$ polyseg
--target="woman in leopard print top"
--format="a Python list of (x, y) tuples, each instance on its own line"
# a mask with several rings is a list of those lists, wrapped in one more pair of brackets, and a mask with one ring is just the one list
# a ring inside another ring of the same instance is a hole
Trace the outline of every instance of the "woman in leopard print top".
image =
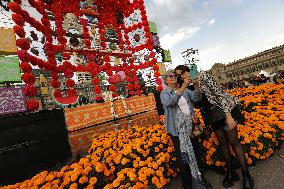
[[(243, 189), (253, 189), (254, 185), (253, 180), (249, 173), (244, 154), (243, 150), (238, 138), (237, 124), (243, 122), (244, 118), (240, 110), (240, 104), (237, 98), (234, 97), (223, 91), (221, 88), (209, 73), (203, 71), (200, 72), (195, 80), (196, 86), (200, 86), (199, 87), (202, 93), (202, 100), (194, 105), (199, 108), (200, 108), (204, 121), (207, 126), (211, 126), (215, 133), (221, 146), (222, 150), (226, 162), (227, 168), (227, 172), (223, 184), (224, 187), (229, 187), (233, 186), (235, 181), (239, 180), (239, 177), (235, 171), (232, 165), (232, 158), (230, 154), (230, 150), (229, 145), (232, 146), (237, 158), (241, 164), (243, 179)], [(181, 65), (174, 70), (179, 77), (181, 84), (183, 79), (190, 76), (190, 70), (187, 66)]]

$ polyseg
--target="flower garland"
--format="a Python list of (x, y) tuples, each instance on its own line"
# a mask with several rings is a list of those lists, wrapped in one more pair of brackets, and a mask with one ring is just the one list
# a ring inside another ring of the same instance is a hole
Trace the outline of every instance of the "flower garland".
[[(22, 56), (22, 61), (52, 72), (54, 76), (51, 85), (55, 88), (54, 95), (61, 96), (60, 85), (59, 78), (54, 75), (63, 73), (66, 78), (66, 85), (68, 88), (68, 96), (78, 95), (74, 87), (74, 83), (71, 79), (74, 72), (78, 71), (83, 72), (90, 72), (93, 78), (97, 75), (93, 72), (106, 72), (108, 76), (112, 76), (114, 72), (130, 70), (128, 90), (129, 89), (131, 95), (138, 95), (142, 94), (136, 75), (138, 69), (143, 69), (153, 67), (154, 74), (157, 78), (159, 75), (156, 65), (157, 61), (152, 51), (149, 56), (153, 58), (143, 64), (135, 65), (132, 56), (127, 50), (131, 50), (132, 53), (137, 52), (145, 48), (151, 52), (153, 48), (144, 4), (143, 0), (138, 0), (131, 3), (127, 0), (118, 1), (114, 0), (100, 0), (96, 1), (98, 22), (98, 31), (101, 42), (101, 49), (97, 50), (91, 49), (90, 34), (87, 24), (87, 20), (82, 17), (85, 11), (81, 11), (79, 2), (75, 0), (60, 0), (49, 3), (45, 1), (28, 0), (31, 6), (35, 8), (43, 16), (40, 22), (34, 18), (26, 11), (21, 8), (21, 1), (17, 0), (8, 4), (10, 8), (14, 13), (12, 16), (13, 21), (17, 24), (13, 29), (19, 38), (17, 41), (17, 46), (23, 50), (19, 53), (19, 57)], [(72, 13), (79, 19), (83, 29), (84, 44), (87, 49), (77, 50), (67, 48), (66, 32), (63, 28), (63, 18), (68, 13)], [(30, 43), (25, 38), (25, 30), (23, 27), (26, 21), (33, 27), (44, 34), (44, 49), (46, 53), (48, 61), (44, 61), (27, 53), (30, 48)], [(103, 58), (104, 64), (95, 66), (90, 66), (93, 60), (90, 58), (88, 66), (76, 66), (69, 64), (70, 58), (70, 53), (76, 52), (91, 57), (94, 54)], [(118, 43), (120, 50), (125, 52), (113, 52), (106, 50), (107, 46), (105, 34), (105, 26), (111, 26), (116, 30), (118, 37)], [(139, 28), (144, 28), (144, 37), (146, 37), (146, 43), (132, 48), (129, 41), (129, 32)], [(141, 14), (142, 22), (126, 28), (123, 19), (130, 16), (134, 10), (139, 10)], [(54, 16), (57, 40), (60, 45), (54, 45), (52, 36), (53, 34), (47, 11), (51, 12)], [(122, 64), (113, 66), (110, 63), (110, 57), (115, 57), (122, 58)], [(69, 62), (62, 65), (57, 65), (56, 58), (57, 53), (61, 53), (65, 62)], [(23, 79), (32, 85), (33, 81), (30, 74), (25, 74)], [(98, 84), (97, 83), (94, 90), (96, 94), (102, 93)], [(108, 89), (112, 91), (116, 97), (116, 86), (112, 86)], [(33, 94), (30, 89), (25, 91), (30, 91), (29, 95)]]
[(87, 26), (87, 20), (82, 18), (81, 17), (80, 21), (82, 25), (84, 33), (83, 32), (84, 43), (87, 48), (90, 48), (91, 46), (90, 37), (89, 30)]
[(27, 52), (30, 48), (30, 44), (25, 38), (26, 34), (23, 27), (25, 23), (25, 19), (22, 17), (23, 11), (20, 5), (21, 1), (16, 1), (18, 2), (10, 2), (9, 5), (10, 10), (11, 10), (17, 14), (12, 14), (12, 18), (16, 24), (13, 28), (15, 33), (18, 37), (17, 41), (16, 39), (16, 44), (19, 48), (23, 49), (18, 52), (19, 59), (22, 61), (20, 65), (20, 69), (21, 69), (23, 73), (21, 77), (23, 82), (26, 83), (24, 90), (25, 95), (28, 97), (27, 102), (27, 109), (30, 111), (35, 111), (39, 108), (39, 103), (36, 99), (32, 98), (37, 95), (37, 90), (35, 86), (34, 87), (35, 82), (35, 78), (32, 72), (32, 68), (28, 62), (29, 62), (30, 57), (28, 53)]

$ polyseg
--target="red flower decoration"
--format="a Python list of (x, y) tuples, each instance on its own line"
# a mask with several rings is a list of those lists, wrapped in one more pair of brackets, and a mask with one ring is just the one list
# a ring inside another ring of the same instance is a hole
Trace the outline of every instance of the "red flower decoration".
[(103, 97), (101, 96), (96, 96), (96, 102), (103, 102)]
[(27, 109), (30, 111), (34, 111), (38, 110), (39, 106), (39, 102), (37, 100), (33, 99), (29, 99), (28, 101), (27, 99)]
[(130, 96), (134, 96), (135, 94), (135, 92), (134, 91), (130, 91), (129, 94)]
[(29, 62), (30, 58), (30, 55), (26, 52), (28, 51), (23, 50), (19, 50), (18, 53), (17, 53), (20, 60), (25, 62)]
[(59, 88), (61, 84), (58, 80), (52, 80), (51, 85), (53, 88)]
[(113, 99), (114, 98), (118, 97), (118, 94), (114, 93), (115, 94), (112, 94)]
[(31, 65), (26, 62), (22, 62), (20, 65), (20, 70), (21, 68), (22, 72), (28, 73), (32, 72), (32, 67), (30, 66)]
[(74, 89), (69, 89), (67, 92), (69, 97), (72, 97), (77, 96), (77, 91)]
[(136, 90), (140, 89), (140, 86), (137, 82), (134, 86), (134, 87)]
[(162, 84), (162, 79), (161, 78), (157, 78), (156, 81), (157, 84), (160, 85)]
[(23, 27), (25, 22), (25, 21), (21, 15), (17, 14), (12, 14), (12, 20), (19, 26)]
[(149, 58), (154, 58), (156, 54), (155, 52), (151, 51), (149, 56), (151, 57)]
[(13, 1), (19, 4), (23, 3), (22, 2), (21, 0), (15, 0)]
[(128, 90), (131, 91), (135, 88), (134, 87), (133, 84), (128, 84)]
[(157, 89), (160, 93), (163, 89), (163, 88), (160, 84), (157, 88)]
[(15, 25), (13, 28), (14, 32), (21, 38), (24, 38), (25, 36), (25, 32), (23, 27)]
[(91, 44), (90, 39), (89, 41), (88, 39), (84, 41), (85, 46), (89, 48), (90, 48)]
[(97, 85), (94, 89), (95, 94), (100, 94), (101, 92), (101, 88), (98, 86)]
[(110, 87), (109, 85), (109, 90), (113, 92), (117, 91), (116, 90), (116, 87), (112, 85)]
[(121, 77), (120, 76), (116, 74), (116, 75), (110, 77), (108, 80), (110, 84), (117, 84), (121, 83)]
[(26, 96), (36, 96), (37, 94), (37, 90), (35, 86), (33, 85), (26, 85), (24, 89), (24, 92)]
[(112, 70), (107, 70), (106, 73), (108, 76), (113, 76), (113, 74)]
[(160, 73), (159, 72), (155, 72), (154, 74), (154, 78), (155, 76), (156, 78), (160, 76)]
[(14, 2), (10, 2), (9, 4), (8, 2), (8, 6), (11, 11), (16, 13), (17, 14), (21, 14), (22, 13), (22, 9), (20, 5)]
[(32, 73), (25, 73), (21, 76), (22, 80), (23, 81), (27, 84), (29, 85), (33, 85), (35, 82), (35, 78)]
[(60, 90), (56, 89), (54, 92), (54, 97), (62, 97), (62, 94)]
[(67, 87), (72, 88), (75, 86), (75, 81), (71, 79), (67, 79), (66, 84)]
[(64, 71), (64, 76), (67, 78), (72, 78), (74, 74), (72, 71), (66, 71), (65, 73)]
[(156, 63), (153, 67), (154, 72), (155, 71), (158, 71), (159, 69), (159, 67)]
[(103, 43), (102, 41), (101, 46), (104, 50), (107, 46), (108, 45), (104, 42)]
[(130, 83), (132, 79), (128, 76), (126, 76), (125, 81), (128, 83)]
[(136, 95), (142, 95), (143, 94), (141, 90), (137, 90), (136, 93)]
[(97, 85), (101, 82), (100, 81), (98, 78), (94, 78), (93, 77), (92, 82), (94, 85)]
[(52, 79), (54, 80), (58, 80), (59, 78), (58, 74), (54, 72), (52, 74)]
[(30, 48), (30, 44), (27, 40), (23, 39), (17, 39), (16, 44), (17, 46), (23, 50), (29, 50)]
[(132, 81), (133, 82), (137, 82), (138, 81), (138, 77), (137, 76), (133, 76)]

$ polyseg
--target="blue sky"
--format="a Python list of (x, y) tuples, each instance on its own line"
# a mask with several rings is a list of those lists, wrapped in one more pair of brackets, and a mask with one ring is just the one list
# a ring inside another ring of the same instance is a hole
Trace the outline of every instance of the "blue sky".
[(224, 63), (226, 64), (238, 59), (243, 58), (284, 43), (284, 0), (205, 0), (145, 0), (149, 20), (156, 22), (161, 42), (163, 48), (170, 49), (172, 54), (173, 63), (172, 67), (184, 63), (180, 53), (188, 48), (198, 48), (200, 56), (199, 68), (204, 69), (210, 69), (214, 63)]

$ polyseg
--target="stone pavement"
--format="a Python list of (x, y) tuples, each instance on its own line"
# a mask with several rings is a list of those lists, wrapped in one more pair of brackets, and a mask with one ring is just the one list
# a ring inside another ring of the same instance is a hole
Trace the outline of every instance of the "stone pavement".
[[(250, 168), (251, 173), (254, 178), (255, 184), (255, 189), (284, 189), (284, 159), (280, 157), (280, 155), (284, 155), (284, 148), (282, 145), (282, 148), (276, 152), (273, 156), (268, 159), (264, 161), (258, 161), (255, 166)], [(212, 184), (214, 189), (225, 189), (222, 185), (222, 183), (224, 176), (216, 173), (210, 170), (208, 170), (206, 174), (206, 179)], [(170, 184), (170, 185), (165, 187), (165, 189), (182, 189), (180, 177), (177, 177), (179, 178), (173, 180)], [(227, 189), (242, 189), (242, 182), (241, 173), (240, 169), (238, 170), (237, 170), (239, 175), (241, 179), (240, 181), (236, 182), (234, 186)]]

